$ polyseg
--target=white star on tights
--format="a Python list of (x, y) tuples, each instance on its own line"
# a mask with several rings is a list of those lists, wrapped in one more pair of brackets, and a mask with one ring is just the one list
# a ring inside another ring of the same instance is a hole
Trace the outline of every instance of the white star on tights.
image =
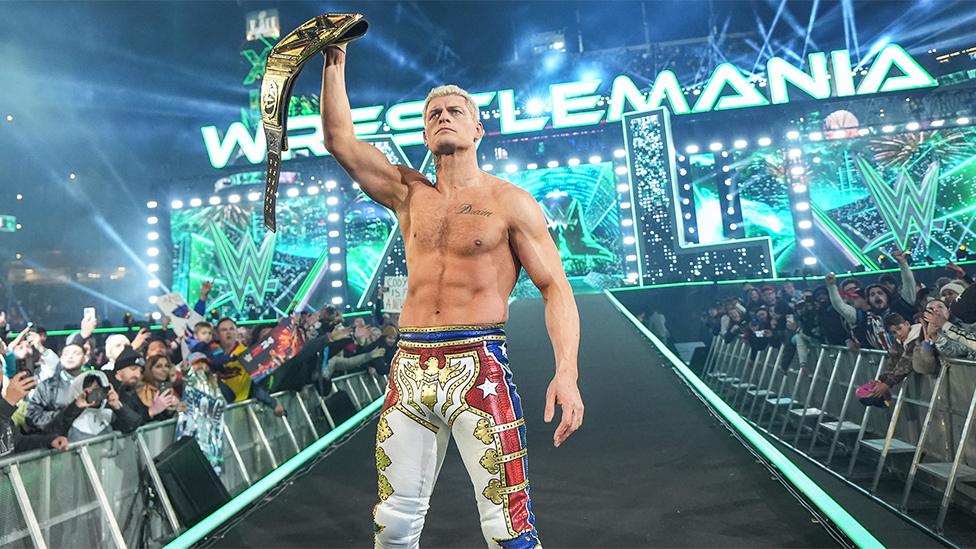
[(497, 383), (491, 382), (486, 378), (482, 384), (476, 387), (483, 392), (483, 398), (487, 398), (488, 394), (492, 395), (497, 396)]

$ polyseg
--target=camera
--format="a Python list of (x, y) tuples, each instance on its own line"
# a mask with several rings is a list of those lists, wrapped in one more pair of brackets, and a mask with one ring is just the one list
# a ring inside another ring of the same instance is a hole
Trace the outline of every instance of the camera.
[(99, 385), (90, 391), (86, 396), (86, 400), (89, 404), (94, 405), (100, 405), (103, 401), (107, 399), (107, 390), (103, 387)]

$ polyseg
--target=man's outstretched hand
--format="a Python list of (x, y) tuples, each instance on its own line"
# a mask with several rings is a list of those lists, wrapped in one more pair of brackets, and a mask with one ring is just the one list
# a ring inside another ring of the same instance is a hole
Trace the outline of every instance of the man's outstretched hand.
[(555, 408), (557, 404), (561, 407), (561, 419), (553, 438), (554, 446), (558, 447), (581, 426), (583, 420), (584, 408), (579, 390), (575, 379), (557, 374), (550, 383), (547, 392), (544, 419), (546, 423), (551, 422), (555, 414)]

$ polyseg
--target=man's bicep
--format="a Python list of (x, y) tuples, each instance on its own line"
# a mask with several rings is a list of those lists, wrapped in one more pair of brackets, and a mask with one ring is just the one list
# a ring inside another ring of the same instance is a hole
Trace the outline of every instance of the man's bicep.
[(549, 233), (546, 221), (539, 204), (530, 197), (519, 200), (519, 204), (515, 209), (515, 221), (512, 234), (515, 250), (520, 262), (535, 285), (541, 289), (561, 280), (565, 280), (565, 275), (558, 250)]
[(393, 165), (386, 156), (371, 144), (355, 139), (351, 139), (346, 143), (336, 146), (331, 152), (340, 165), (371, 199), (393, 210), (406, 197), (406, 188), (403, 182), (398, 166)]

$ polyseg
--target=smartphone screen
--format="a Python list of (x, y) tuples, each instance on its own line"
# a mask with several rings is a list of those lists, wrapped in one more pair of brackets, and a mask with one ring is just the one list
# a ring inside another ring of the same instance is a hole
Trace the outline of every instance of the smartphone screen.
[(94, 318), (96, 315), (96, 311), (94, 307), (86, 307), (83, 314), (84, 318)]

